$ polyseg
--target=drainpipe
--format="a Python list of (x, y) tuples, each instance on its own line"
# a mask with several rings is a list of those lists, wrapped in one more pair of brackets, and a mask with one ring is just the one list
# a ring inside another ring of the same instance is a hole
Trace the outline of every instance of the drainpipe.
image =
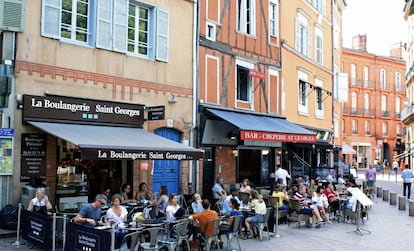
[[(195, 137), (197, 136), (195, 132), (198, 122), (198, 101), (199, 85), (198, 76), (199, 54), (198, 50), (199, 46), (199, 0), (195, 0), (193, 3), (193, 58), (193, 77), (192, 84), (193, 82), (192, 105), (192, 124), (189, 132), (190, 146), (196, 147)], [(198, 191), (199, 173), (199, 160), (190, 161), (189, 170), (189, 179), (188, 186), (190, 195), (194, 191)]]
[[(332, 140), (332, 145), (335, 146), (334, 122), (335, 110), (335, 99), (334, 95), (335, 87), (335, 55), (334, 34), (335, 30), (334, 23), (335, 25), (334, 18), (334, 14), (335, 6), (334, 8), (335, 0), (331, 0), (331, 16), (332, 20), (331, 21), (332, 25), (331, 30), (331, 46), (332, 46), (331, 50), (332, 56), (331, 55), (332, 65), (332, 107), (331, 114), (332, 118), (331, 125)], [(334, 161), (334, 152), (332, 148), (330, 159), (330, 161)], [(338, 156), (338, 163), (339, 161), (339, 157), (341, 156)]]

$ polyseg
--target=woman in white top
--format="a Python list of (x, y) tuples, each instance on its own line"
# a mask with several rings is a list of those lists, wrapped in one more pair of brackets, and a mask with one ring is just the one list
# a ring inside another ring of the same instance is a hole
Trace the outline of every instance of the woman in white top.
[(329, 219), (328, 215), (326, 214), (325, 207), (326, 209), (329, 205), (326, 195), (321, 192), (321, 188), (319, 187), (317, 187), (316, 191), (313, 193), (312, 198), (312, 203), (316, 205), (318, 207), (320, 214), (321, 217), (325, 219), (330, 224), (332, 223)]
[(128, 213), (126, 209), (120, 205), (121, 203), (122, 198), (120, 195), (116, 194), (112, 197), (112, 202), (111, 200), (112, 206), (108, 210), (106, 214), (106, 220), (117, 226), (119, 226), (127, 221), (127, 215)]
[(166, 209), (166, 216), (167, 220), (170, 220), (175, 219), (175, 213), (179, 210), (180, 206), (178, 204), (178, 198), (176, 194), (171, 194), (169, 197), (168, 203)]
[(47, 195), (45, 195), (45, 188), (41, 187), (39, 187), (36, 191), (36, 196), (30, 201), (28, 205), (27, 210), (32, 212), (47, 213), (47, 210), (51, 210), (52, 208), (52, 206), (49, 200)]

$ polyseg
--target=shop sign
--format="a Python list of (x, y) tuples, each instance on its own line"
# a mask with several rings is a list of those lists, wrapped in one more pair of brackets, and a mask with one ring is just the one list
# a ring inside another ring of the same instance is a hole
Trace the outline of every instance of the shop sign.
[(192, 160), (202, 158), (203, 152), (196, 152), (192, 153), (179, 151), (157, 151), (143, 150), (139, 151), (127, 150), (120, 150), (98, 149), (81, 149), (82, 159), (105, 160)]
[(22, 134), (21, 139), (21, 181), (28, 181), (31, 177), (35, 177), (46, 178), (46, 160), (47, 134)]
[(153, 107), (147, 107), (148, 115), (148, 119), (149, 121), (154, 120), (164, 120), (165, 118), (165, 106), (155, 106)]
[(13, 171), (13, 148), (14, 130), (11, 128), (0, 128), (0, 175), (12, 175)]
[(240, 130), (240, 139), (243, 140), (248, 140), (267, 141), (288, 142), (300, 142), (304, 143), (307, 142), (316, 142), (316, 135), (306, 134), (290, 134), (274, 132), (266, 132), (254, 131)]
[(257, 78), (263, 80), (265, 79), (265, 74), (262, 72), (257, 71), (252, 69), (250, 69), (249, 72), (249, 76), (254, 77), (252, 78)]
[(98, 100), (84, 99), (62, 96), (49, 95), (45, 96), (41, 96), (23, 95), (23, 120), (25, 121), (32, 120), (37, 121), (41, 120), (46, 121), (52, 121), (69, 122), (73, 123), (77, 122), (81, 122), (85, 124), (100, 124), (104, 123), (130, 125), (134, 127), (142, 127), (144, 120), (143, 111), (145, 110), (143, 105), (127, 103), (122, 103)]

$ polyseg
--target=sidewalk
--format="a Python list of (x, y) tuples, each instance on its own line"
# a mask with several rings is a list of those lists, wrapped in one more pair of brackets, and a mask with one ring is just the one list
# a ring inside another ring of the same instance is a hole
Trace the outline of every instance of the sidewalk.
[[(329, 251), (336, 250), (377, 250), (381, 251), (396, 250), (411, 250), (413, 245), (411, 242), (412, 230), (414, 223), (414, 217), (408, 216), (408, 203), (406, 210), (402, 211), (398, 210), (398, 206), (391, 206), (388, 201), (375, 197), (373, 200), (374, 204), (369, 212), (368, 220), (361, 227), (371, 231), (371, 234), (365, 234), (362, 236), (353, 232), (347, 233), (356, 229), (356, 225), (336, 222), (332, 224), (327, 224), (318, 229), (312, 229), (304, 227), (299, 228), (294, 223), (289, 227), (285, 224), (279, 226), (278, 233), (282, 238), (271, 238), (270, 242), (266, 237), (261, 241), (257, 239), (239, 240), (243, 251), (268, 250), (296, 250), (300, 251), (307, 250)], [(377, 185), (392, 192), (397, 192), (397, 197), (402, 193), (402, 182), (397, 176), (397, 184), (395, 178), (392, 174), (389, 182), (387, 177), (383, 178), (379, 175), (377, 181)], [(0, 235), (0, 250), (5, 251), (14, 250), (37, 251), (41, 249), (30, 249), (32, 245), (28, 244), (17, 247), (12, 245), (16, 240), (16, 236), (4, 238)], [(233, 241), (233, 248), (237, 247), (236, 241)], [(267, 237), (266, 231), (264, 236)]]

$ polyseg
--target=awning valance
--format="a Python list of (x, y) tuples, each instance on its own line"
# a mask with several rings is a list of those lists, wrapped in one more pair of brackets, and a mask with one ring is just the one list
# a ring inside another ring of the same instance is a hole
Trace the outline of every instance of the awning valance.
[(209, 108), (206, 110), (236, 127), (240, 129), (240, 140), (264, 141), (287, 142), (316, 142), (316, 133), (306, 129), (296, 124), (290, 122), (285, 119), (281, 118), (262, 115), (239, 112), (228, 111)]
[(356, 150), (354, 150), (351, 146), (347, 144), (343, 144), (342, 147), (342, 154), (356, 154)]
[(28, 121), (28, 123), (50, 134), (63, 139), (78, 146), (81, 152), (82, 159), (122, 160), (123, 159), (133, 160), (137, 159), (164, 160), (195, 160), (203, 158), (203, 151), (168, 139), (138, 128), (88, 125), (42, 122)]

